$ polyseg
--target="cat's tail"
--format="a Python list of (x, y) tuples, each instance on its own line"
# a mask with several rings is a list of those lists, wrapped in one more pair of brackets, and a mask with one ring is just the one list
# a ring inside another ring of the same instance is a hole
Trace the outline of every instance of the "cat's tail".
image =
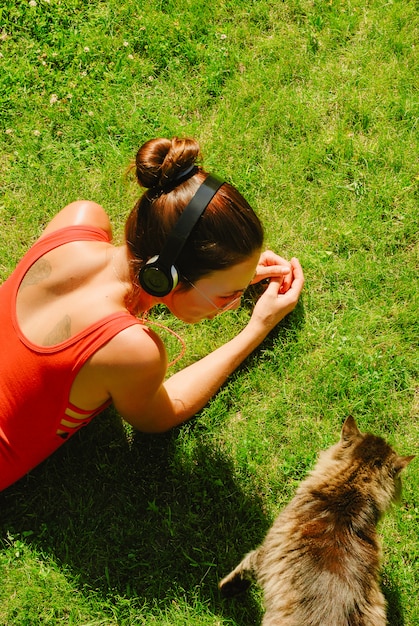
[(254, 568), (257, 552), (258, 551), (254, 550), (245, 556), (245, 557), (237, 567), (219, 582), (219, 587), (221, 595), (227, 598), (235, 596), (246, 591), (251, 584), (254, 578), (255, 566)]

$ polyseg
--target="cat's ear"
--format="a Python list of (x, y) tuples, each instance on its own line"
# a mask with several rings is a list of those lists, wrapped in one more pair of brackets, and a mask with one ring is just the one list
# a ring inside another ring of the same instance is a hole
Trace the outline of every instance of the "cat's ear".
[(397, 456), (394, 463), (394, 470), (396, 474), (401, 472), (415, 457), (415, 455), (412, 455), (408, 456)]
[(348, 416), (345, 421), (342, 427), (341, 434), (341, 442), (342, 446), (347, 447), (351, 445), (353, 441), (356, 437), (362, 435), (358, 428), (354, 418), (352, 416)]

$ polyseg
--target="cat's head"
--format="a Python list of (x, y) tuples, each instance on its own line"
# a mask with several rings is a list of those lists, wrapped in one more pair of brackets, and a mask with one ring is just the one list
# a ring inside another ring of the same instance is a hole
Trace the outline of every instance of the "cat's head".
[(414, 455), (406, 456), (401, 456), (382, 438), (369, 433), (361, 433), (353, 417), (349, 416), (345, 421), (342, 427), (340, 441), (337, 447), (338, 454), (361, 467), (365, 475), (365, 479), (375, 483), (387, 494), (389, 502), (400, 499), (401, 489), (401, 482), (400, 475), (402, 471), (415, 457)]

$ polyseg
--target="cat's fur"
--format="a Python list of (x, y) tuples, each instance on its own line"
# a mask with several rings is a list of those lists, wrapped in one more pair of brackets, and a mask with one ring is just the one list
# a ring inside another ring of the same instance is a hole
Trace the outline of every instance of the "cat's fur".
[(349, 416), (344, 423), (339, 442), (320, 454), (317, 465), (301, 485), (293, 499), (277, 518), (260, 547), (247, 555), (243, 560), (219, 585), (223, 595), (231, 596), (247, 588), (253, 578), (260, 584), (264, 592), (265, 612), (262, 626), (386, 626), (385, 600), (378, 583), (379, 561), (380, 552), (376, 529), (379, 518), (400, 495), (401, 487), (400, 472), (415, 457), (411, 456), (401, 457), (380, 437), (360, 432), (353, 418)]

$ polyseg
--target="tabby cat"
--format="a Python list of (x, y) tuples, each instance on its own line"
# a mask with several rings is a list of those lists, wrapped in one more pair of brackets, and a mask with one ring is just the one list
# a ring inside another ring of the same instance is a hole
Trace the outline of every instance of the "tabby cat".
[(237, 567), (219, 583), (221, 594), (231, 596), (246, 589), (254, 578), (264, 591), (265, 613), (262, 626), (386, 626), (385, 600), (378, 583), (380, 550), (376, 530), (378, 520), (401, 493), (400, 471), (415, 457), (400, 456), (380, 437), (360, 432), (353, 418), (349, 416), (343, 425), (339, 442), (320, 454), (317, 465), (301, 485), (293, 499), (277, 518), (260, 547), (249, 553)]

